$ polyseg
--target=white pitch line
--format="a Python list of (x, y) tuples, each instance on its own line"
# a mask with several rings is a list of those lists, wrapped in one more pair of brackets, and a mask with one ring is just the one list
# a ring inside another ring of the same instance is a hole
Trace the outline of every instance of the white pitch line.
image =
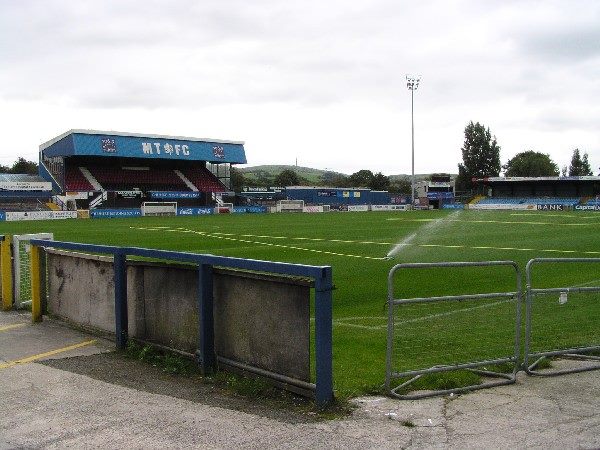
[[(590, 216), (583, 216), (580, 214), (544, 214), (544, 217), (555, 217), (560, 218), (564, 217), (569, 218), (576, 218), (585, 220), (594, 219), (598, 219), (598, 215)], [(539, 213), (512, 213), (509, 215), (514, 216), (535, 216), (540, 217)]]
[[(555, 222), (521, 221), (510, 221), (488, 220), (466, 220), (448, 219), (444, 219), (445, 222), (470, 223), (481, 223), (486, 224), (490, 223), (495, 224), (508, 224), (531, 225), (544, 225), (567, 226), (586, 226), (595, 225), (597, 224), (585, 223), (559, 223)], [(440, 219), (414, 219), (392, 218), (388, 218), (385, 220), (392, 221), (415, 222), (432, 222)]]
[[(424, 316), (393, 323), (395, 327), (401, 325), (434, 319), (434, 318), (443, 317), (463, 312), (486, 308), (514, 301), (515, 298), (492, 303), (454, 310), (447, 312)], [(375, 316), (359, 316), (355, 317), (349, 317), (337, 319), (333, 321), (334, 325), (360, 329), (364, 329), (374, 331), (385, 329), (387, 329), (387, 322), (385, 325), (372, 326), (349, 323), (346, 321), (371, 320), (383, 320), (387, 321), (387, 317)], [(572, 287), (582, 287), (600, 282), (600, 279), (596, 279), (571, 286)]]
[[(445, 317), (464, 312), (487, 308), (514, 301), (514, 299), (508, 299), (482, 305), (475, 306), (467, 308), (458, 309), (442, 313), (434, 314), (401, 321), (394, 321), (394, 327), (396, 327), (407, 324), (425, 321), (441, 317)], [(350, 317), (335, 320), (333, 321), (334, 325), (374, 331), (387, 329), (387, 322), (385, 325), (373, 326), (355, 324), (344, 322), (346, 320), (361, 320), (368, 319), (368, 317), (356, 318)], [(374, 320), (382, 318), (374, 316)]]
[[(237, 236), (243, 237), (264, 238), (269, 239), (292, 240), (323, 242), (351, 243), (366, 244), (374, 244), (387, 246), (392, 244), (387, 242), (373, 241), (359, 241), (351, 240), (333, 239), (317, 238), (301, 237), (279, 236), (262, 235), (248, 234), (241, 234)], [(219, 235), (232, 236), (236, 236), (236, 234), (230, 233), (215, 232), (211, 232), (212, 234)]]
[(229, 237), (222, 234), (184, 229), (180, 228), (174, 229), (159, 229), (148, 227), (129, 227), (133, 229), (142, 229), (150, 231), (164, 231), (168, 232), (191, 233), (213, 238), (239, 242), (249, 243), (259, 245), (297, 250), (323, 254), (361, 259), (365, 259), (382, 261), (386, 261), (389, 259), (385, 257), (374, 257), (362, 255), (347, 254), (323, 250), (312, 249), (286, 245), (242, 239)]
[[(565, 254), (577, 254), (600, 255), (600, 251), (590, 251), (551, 249), (522, 248), (510, 247), (480, 246), (450, 245), (452, 244), (428, 244), (396, 243), (376, 241), (367, 241), (315, 238), (243, 234), (237, 235), (232, 233), (214, 232), (199, 232), (183, 228), (179, 228), (157, 227), (154, 226), (150, 227), (129, 227), (132, 229), (139, 229), (151, 231), (163, 231), (189, 233), (200, 233), (209, 234), (216, 239), (222, 236), (231, 237), (235, 236), (282, 240), (297, 240), (321, 242), (344, 243), (367, 245), (395, 246), (410, 247), (433, 248), (463, 249), (468, 250), (494, 250), (528, 252), (554, 253)], [(378, 260), (384, 260), (387, 258), (369, 257), (358, 255), (348, 255), (340, 253), (315, 250), (297, 247), (296, 249), (315, 252), (326, 253), (337, 255)], [(295, 247), (253, 241), (239, 240), (242, 242), (271, 246), (277, 246), (285, 248), (293, 248)], [(418, 219), (421, 220), (430, 220), (428, 219)]]

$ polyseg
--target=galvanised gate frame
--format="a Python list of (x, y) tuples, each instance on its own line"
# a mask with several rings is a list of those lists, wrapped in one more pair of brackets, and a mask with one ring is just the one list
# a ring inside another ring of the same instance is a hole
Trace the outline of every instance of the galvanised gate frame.
[[(402, 399), (416, 399), (452, 393), (459, 393), (473, 390), (509, 384), (516, 382), (516, 374), (519, 369), (521, 313), (522, 303), (521, 273), (517, 264), (513, 261), (484, 261), (482, 262), (450, 262), (428, 263), (408, 263), (395, 265), (390, 271), (388, 277), (388, 328), (385, 387), (387, 392), (394, 397)], [(437, 365), (432, 367), (403, 372), (394, 372), (393, 367), (393, 348), (395, 327), (394, 322), (396, 307), (408, 304), (470, 300), (484, 300), (493, 298), (516, 299), (514, 347), (514, 355), (507, 357), (482, 361), (473, 361), (450, 365)], [(514, 268), (516, 288), (514, 292), (487, 293), (401, 299), (394, 298), (394, 274), (401, 269), (453, 268), (466, 267), (493, 267), (496, 266), (508, 266)], [(404, 395), (397, 393), (401, 389), (408, 386), (424, 375), (440, 372), (447, 372), (462, 369), (467, 369), (479, 374), (490, 377), (501, 378), (503, 379), (464, 387)], [(514, 363), (513, 372), (509, 374), (478, 369), (478, 367), (505, 363)], [(409, 377), (409, 380), (396, 387), (392, 387), (392, 380)]]
[(40, 248), (51, 248), (109, 254), (113, 256), (114, 278), (116, 347), (124, 350), (128, 339), (127, 278), (126, 257), (132, 256), (193, 263), (198, 265), (199, 286), (198, 293), (199, 339), (196, 357), (203, 373), (212, 373), (216, 368), (216, 358), (214, 345), (213, 298), (213, 283), (212, 270), (213, 266), (312, 278), (314, 282), (315, 298), (315, 362), (316, 366), (315, 399), (318, 406), (323, 406), (333, 401), (332, 362), (332, 270), (330, 266), (313, 266), (190, 253), (132, 247), (122, 247), (41, 240), (31, 240), (32, 284), (32, 316), (34, 321), (42, 321), (42, 312), (40, 282)]
[[(555, 293), (560, 294), (567, 293), (591, 293), (600, 292), (600, 286), (583, 286), (548, 288), (532, 288), (532, 274), (534, 265), (545, 264), (563, 264), (584, 263), (596, 264), (600, 263), (600, 258), (535, 258), (528, 262), (526, 268), (527, 297), (526, 302), (526, 318), (525, 341), (523, 368), (529, 375), (550, 376), (600, 369), (600, 356), (586, 355), (584, 353), (600, 351), (600, 345), (536, 352), (531, 352), (531, 342), (533, 303), (535, 295)], [(534, 370), (540, 361), (546, 357), (559, 356), (561, 355), (585, 359), (599, 362), (599, 364), (560, 370), (548, 371), (541, 372)]]

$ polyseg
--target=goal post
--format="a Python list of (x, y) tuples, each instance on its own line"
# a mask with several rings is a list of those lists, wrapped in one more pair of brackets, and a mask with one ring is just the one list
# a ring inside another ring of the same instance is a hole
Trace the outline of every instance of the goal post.
[(223, 204), (217, 205), (214, 209), (214, 213), (217, 214), (226, 214), (233, 213), (234, 207), (233, 203), (221, 203)]
[(304, 200), (279, 200), (277, 203), (277, 212), (303, 212), (304, 206)]
[(143, 202), (141, 209), (141, 216), (173, 216), (177, 215), (177, 202)]
[(53, 240), (53, 233), (40, 233), (36, 234), (13, 235), (13, 245), (12, 250), (13, 254), (14, 286), (13, 293), (14, 299), (13, 303), (16, 310), (30, 304), (32, 299), (31, 282), (31, 249), (30, 242), (32, 239), (49, 240)]

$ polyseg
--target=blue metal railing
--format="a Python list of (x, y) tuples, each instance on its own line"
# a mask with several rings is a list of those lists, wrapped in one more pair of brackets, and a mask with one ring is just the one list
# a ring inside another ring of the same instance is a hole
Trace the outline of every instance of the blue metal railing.
[(323, 406), (333, 400), (332, 361), (332, 270), (330, 266), (314, 266), (191, 253), (133, 247), (124, 247), (32, 239), (31, 245), (47, 248), (51, 248), (109, 254), (113, 255), (114, 267), (115, 322), (116, 346), (121, 349), (126, 347), (128, 336), (127, 290), (127, 256), (133, 256), (193, 263), (198, 264), (199, 288), (198, 292), (199, 334), (197, 357), (202, 373), (212, 373), (215, 369), (213, 302), (212, 279), (212, 267), (216, 266), (223, 267), (296, 276), (308, 277), (314, 280), (315, 298), (315, 351), (316, 369), (315, 398), (318, 405)]

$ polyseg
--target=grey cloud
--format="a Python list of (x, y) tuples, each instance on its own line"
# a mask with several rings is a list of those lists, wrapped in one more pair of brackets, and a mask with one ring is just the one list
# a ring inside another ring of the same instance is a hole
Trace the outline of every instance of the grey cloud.
[(597, 22), (592, 26), (582, 29), (575, 28), (567, 30), (549, 30), (543, 33), (538, 33), (525, 37), (521, 43), (521, 47), (525, 54), (539, 60), (543, 60), (555, 63), (576, 62), (584, 61), (595, 58), (600, 57), (600, 27)]

